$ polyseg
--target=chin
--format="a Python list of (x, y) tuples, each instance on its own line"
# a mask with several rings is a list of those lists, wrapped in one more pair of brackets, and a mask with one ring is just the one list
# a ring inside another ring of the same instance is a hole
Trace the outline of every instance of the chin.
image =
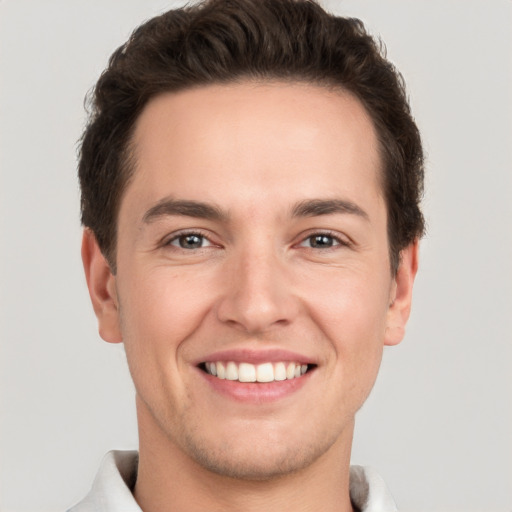
[(272, 440), (265, 432), (259, 438), (240, 440), (234, 439), (224, 442), (218, 440), (214, 443), (188, 435), (186, 441), (186, 450), (189, 456), (197, 462), (203, 468), (220, 476), (247, 481), (259, 481), (274, 480), (300, 471), (310, 466), (325, 453), (335, 442), (335, 438), (330, 439), (328, 436), (307, 442), (293, 439), (289, 435), (286, 439)]

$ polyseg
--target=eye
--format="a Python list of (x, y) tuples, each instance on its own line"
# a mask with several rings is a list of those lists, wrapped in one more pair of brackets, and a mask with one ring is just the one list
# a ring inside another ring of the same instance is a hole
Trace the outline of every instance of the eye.
[(308, 247), (316, 249), (326, 249), (334, 247), (334, 246), (347, 245), (347, 243), (343, 242), (338, 238), (330, 234), (326, 233), (316, 233), (309, 236), (305, 239), (299, 244), (302, 247)]
[(213, 245), (206, 237), (201, 234), (197, 233), (183, 233), (171, 239), (167, 244), (173, 246), (183, 249), (191, 250), (198, 249), (206, 247)]

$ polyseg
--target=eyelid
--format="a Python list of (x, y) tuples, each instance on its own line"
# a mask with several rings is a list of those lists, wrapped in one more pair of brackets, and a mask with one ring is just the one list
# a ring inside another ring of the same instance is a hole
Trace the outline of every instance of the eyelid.
[(175, 248), (179, 250), (187, 250), (180, 247), (171, 244), (180, 238), (180, 237), (185, 236), (195, 235), (207, 240), (209, 245), (199, 248), (201, 249), (213, 246), (219, 246), (219, 244), (215, 243), (212, 239), (211, 233), (201, 229), (197, 228), (185, 228), (180, 230), (172, 232), (164, 237), (161, 241), (159, 245), (163, 247), (171, 247)]
[[(188, 233), (173, 237), (169, 240), (167, 244), (180, 249), (190, 250), (194, 250), (203, 249), (209, 247), (213, 245), (211, 241), (206, 237), (197, 233)], [(180, 240), (184, 237), (191, 237), (189, 236), (198, 237), (201, 241), (201, 246), (196, 248), (197, 247), (193, 247), (187, 248), (183, 247), (179, 244)]]
[[(333, 246), (324, 248), (318, 250), (324, 250), (333, 249), (337, 247), (350, 247), (354, 245), (354, 242), (347, 236), (335, 231), (322, 229), (311, 229), (306, 232), (301, 234), (299, 242), (296, 245), (300, 247), (305, 247), (304, 243), (309, 239), (315, 236), (326, 236), (334, 239), (337, 243)], [(312, 249), (316, 249), (318, 248), (308, 247)]]

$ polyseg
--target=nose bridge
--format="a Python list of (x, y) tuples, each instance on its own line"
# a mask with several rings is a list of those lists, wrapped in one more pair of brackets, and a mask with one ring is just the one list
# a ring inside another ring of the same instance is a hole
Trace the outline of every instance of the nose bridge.
[(259, 241), (245, 244), (233, 253), (228, 270), (229, 274), (219, 307), (219, 319), (227, 323), (235, 324), (244, 330), (253, 333), (262, 332), (278, 324), (283, 325), (291, 321), (296, 311), (296, 307), (288, 278), (288, 271), (282, 257), (276, 249), (275, 243), (267, 238), (263, 237)]

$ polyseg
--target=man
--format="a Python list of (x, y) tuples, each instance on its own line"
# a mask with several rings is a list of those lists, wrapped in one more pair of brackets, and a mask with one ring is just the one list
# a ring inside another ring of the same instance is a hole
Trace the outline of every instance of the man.
[(136, 390), (140, 453), (111, 453), (105, 459), (90, 494), (72, 511), (153, 511), (254, 510), (392, 511), (397, 509), (382, 481), (373, 471), (349, 465), (355, 415), (372, 389), (385, 346), (400, 343), (409, 314), (423, 220), (419, 205), (423, 180), (421, 140), (409, 110), (401, 79), (359, 21), (333, 17), (308, 0), (211, 0), (195, 6), (169, 12), (142, 25), (112, 57), (95, 90), (93, 115), (83, 137), (79, 167), (84, 231), (82, 253), (86, 277), (101, 336), (110, 343), (123, 342)]

